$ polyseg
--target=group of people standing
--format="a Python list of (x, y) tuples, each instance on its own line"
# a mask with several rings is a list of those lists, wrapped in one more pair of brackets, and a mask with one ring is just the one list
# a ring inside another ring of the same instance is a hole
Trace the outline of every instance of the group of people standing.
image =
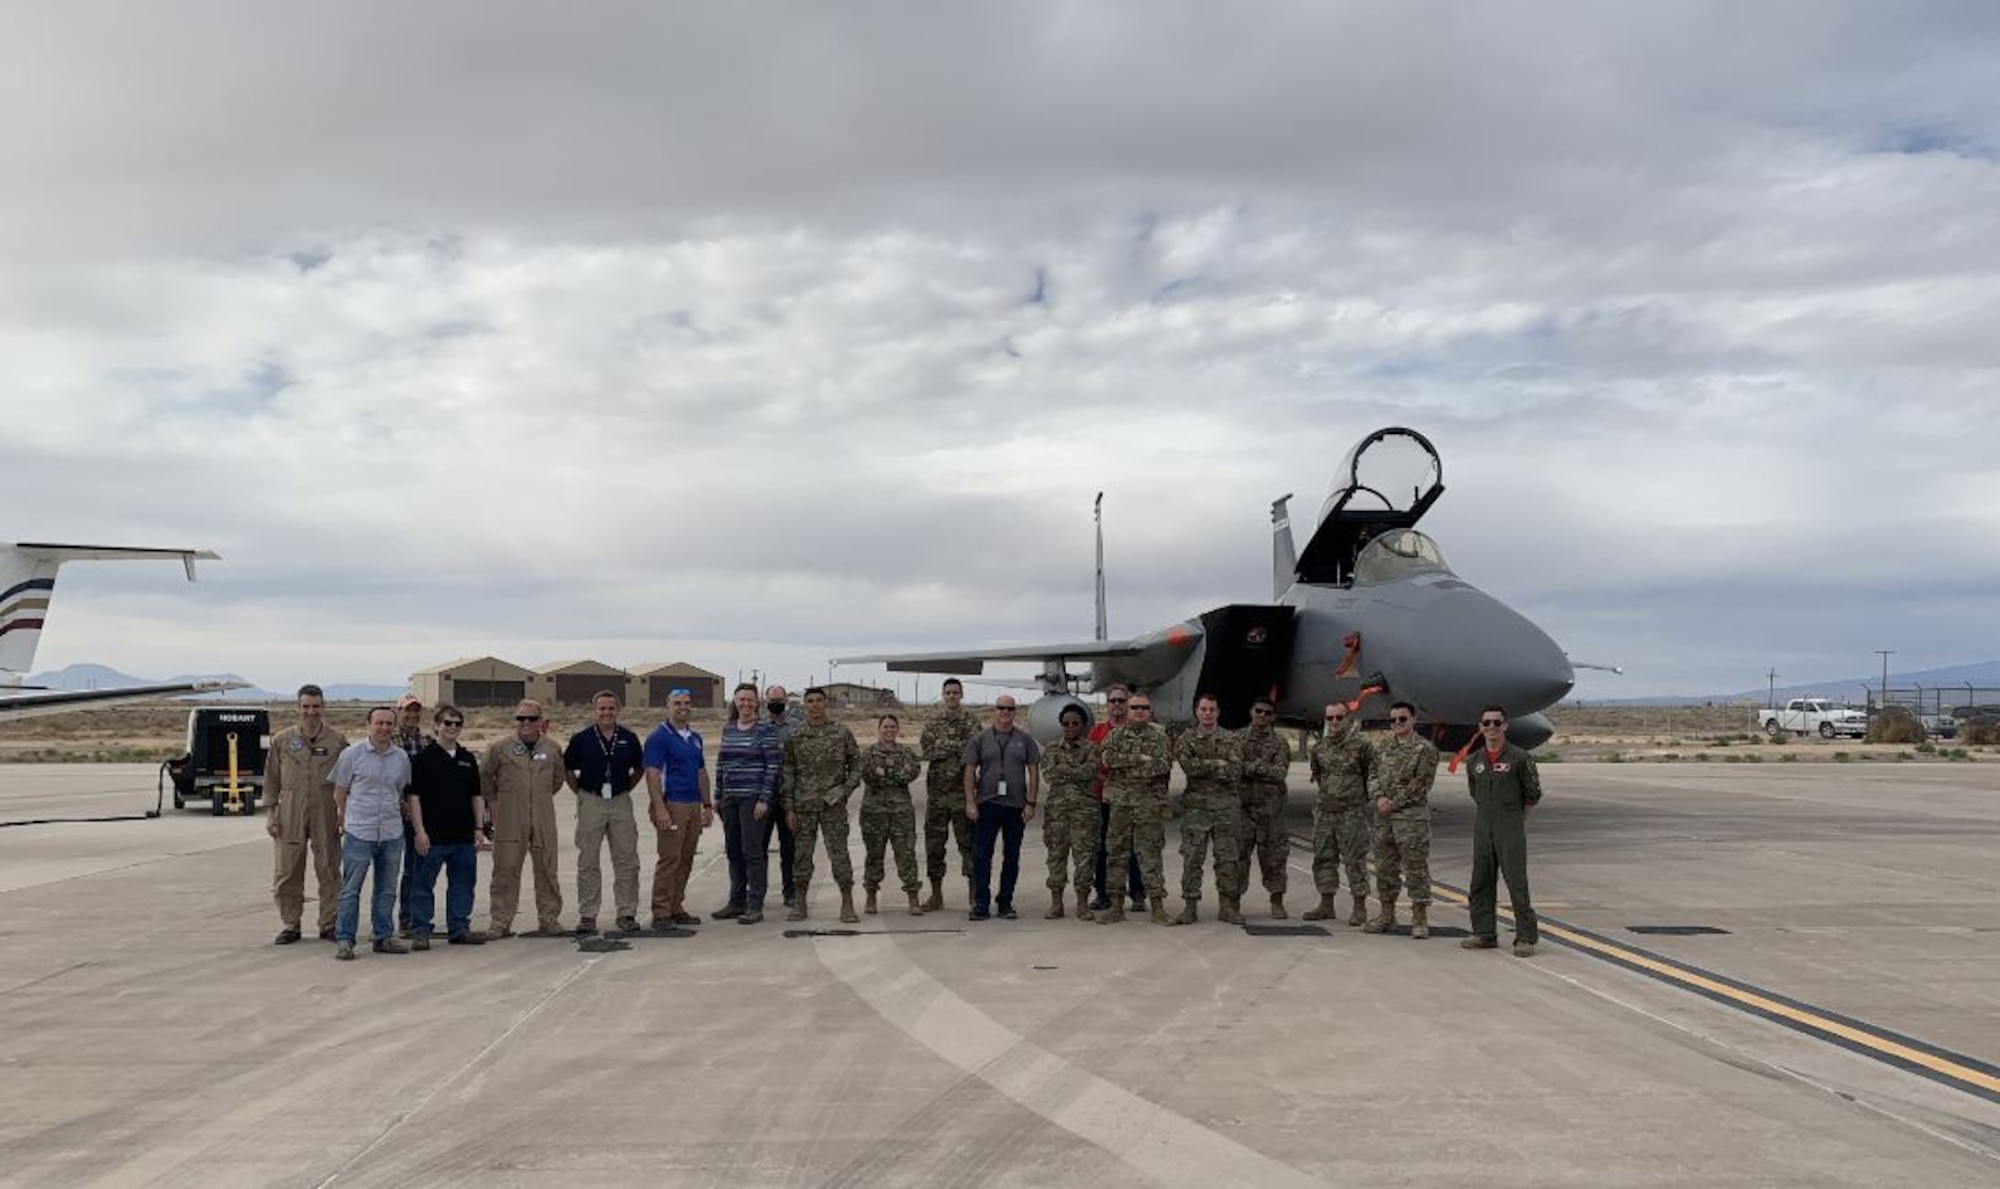
[[(1268, 699), (1252, 703), (1248, 728), (1224, 730), (1214, 696), (1197, 696), (1194, 724), (1172, 737), (1153, 721), (1150, 696), (1115, 685), (1106, 690), (1107, 720), (1093, 724), (1081, 704), (1062, 710), (1062, 737), (1044, 749), (1018, 724), (1015, 699), (1002, 694), (986, 726), (963, 706), (963, 685), (949, 679), (914, 748), (902, 742), (899, 716), (882, 714), (867, 748), (829, 714), (825, 691), (808, 688), (798, 715), (783, 687), (738, 686), (719, 736), (712, 778), (688, 690), (670, 691), (663, 720), (644, 741), (619, 722), (620, 699), (608, 690), (593, 698), (593, 722), (558, 749), (539, 703), (517, 706), (514, 732), (476, 756), (459, 742), (465, 718), (455, 706), (436, 707), (428, 735), (415, 697), (369, 712), (367, 739), (351, 744), (325, 722), (320, 688), (301, 688), (298, 724), (273, 736), (266, 774), (267, 829), (275, 843), (274, 894), (283, 924), (277, 945), (301, 940), (305, 860), (310, 851), (319, 881), (318, 935), (354, 957), (363, 884), (373, 875), (372, 949), (391, 955), (431, 947), (438, 875), (446, 877), (445, 941), (470, 946), (513, 935), (523, 866), (532, 865), (538, 934), (562, 934), (554, 801), (565, 788), (576, 796), (578, 931), (596, 932), (603, 897), (601, 855), (610, 848), (616, 928), (639, 932), (637, 798), (644, 795), (658, 846), (650, 909), (654, 930), (700, 923), (684, 902), (700, 836), (720, 817), (730, 880), (727, 902), (710, 916), (754, 925), (764, 918), (772, 837), (779, 841), (780, 888), (789, 921), (807, 920), (821, 840), (846, 923), (877, 911), (890, 855), (912, 916), (943, 909), (948, 850), (955, 841), (973, 920), (1014, 919), (1021, 843), (1038, 812), (1043, 823), (1050, 919), (1064, 918), (1071, 883), (1076, 919), (1123, 921), (1126, 901), (1160, 925), (1197, 923), (1206, 867), (1213, 867), (1221, 922), (1238, 922), (1254, 857), (1275, 918), (1286, 918), (1285, 784), (1292, 756)], [(1353, 901), (1348, 923), (1379, 934), (1396, 926), (1398, 894), (1408, 891), (1412, 937), (1428, 937), (1430, 795), (1440, 757), (1415, 730), (1415, 708), (1396, 703), (1386, 740), (1369, 741), (1341, 704), (1330, 705), (1308, 755), (1316, 787), (1313, 876), (1320, 902), (1302, 916), (1329, 920), (1343, 874)], [(1505, 741), (1505, 710), (1491, 706), (1479, 720), (1484, 749), (1467, 770), (1476, 812), (1470, 948), (1495, 946), (1496, 877), (1505, 874), (1514, 908), (1517, 956), (1533, 953), (1537, 929), (1526, 886), (1524, 817), (1541, 796), (1533, 758)], [(1187, 777), (1181, 808), (1182, 910), (1168, 914), (1162, 859), (1173, 766)], [(847, 802), (859, 789), (865, 907), (856, 909)], [(478, 854), (491, 852), (490, 929), (471, 930)], [(923, 893), (917, 858), (919, 807), (911, 790), (922, 776)], [(1372, 854), (1379, 913), (1366, 915), (1367, 865)]]

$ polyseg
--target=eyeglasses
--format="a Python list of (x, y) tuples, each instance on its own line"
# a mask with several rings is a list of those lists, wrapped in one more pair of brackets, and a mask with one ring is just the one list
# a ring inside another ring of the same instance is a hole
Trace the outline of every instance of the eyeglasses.
[(514, 720), (518, 723), (528, 723), (541, 721), (542, 715), (516, 715)]
[(445, 720), (439, 723), (440, 728), (460, 728), (464, 725), (462, 721), (456, 720)]
[(1130, 699), (1123, 697), (1111, 697), (1106, 699), (1109, 704), (1126, 704)]
[(1481, 720), (1479, 724), (1482, 728), (1504, 727), (1506, 724), (1504, 720)]
[(1393, 723), (1402, 723), (1412, 721), (1412, 716), (1408, 715), (1391, 715), (1389, 720)]
[(996, 706), (996, 711), (1003, 713), (1012, 713), (1016, 711), (1018, 707), (1009, 705), (1011, 706)]

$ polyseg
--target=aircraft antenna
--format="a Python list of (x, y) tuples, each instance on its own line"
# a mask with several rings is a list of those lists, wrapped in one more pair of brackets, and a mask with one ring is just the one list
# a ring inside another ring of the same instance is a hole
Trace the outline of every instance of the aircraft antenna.
[(1095, 535), (1096, 539), (1095, 604), (1095, 639), (1100, 641), (1109, 640), (1108, 631), (1107, 604), (1104, 563), (1104, 542), (1102, 522), (1102, 505), (1104, 494), (1101, 490), (1096, 496), (1094, 503)]

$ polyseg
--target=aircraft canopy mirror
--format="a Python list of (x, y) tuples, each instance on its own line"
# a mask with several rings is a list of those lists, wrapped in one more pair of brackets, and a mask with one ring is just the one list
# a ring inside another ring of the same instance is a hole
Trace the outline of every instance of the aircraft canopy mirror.
[(1369, 543), (1358, 554), (1353, 579), (1358, 586), (1392, 581), (1423, 572), (1452, 573), (1434, 540), (1413, 528), (1389, 531)]

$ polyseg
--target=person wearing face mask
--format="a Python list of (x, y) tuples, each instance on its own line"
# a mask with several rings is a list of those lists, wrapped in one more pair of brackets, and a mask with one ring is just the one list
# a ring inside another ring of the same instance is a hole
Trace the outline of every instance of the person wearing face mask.
[[(776, 833), (779, 849), (779, 871), (783, 905), (788, 908), (796, 907), (796, 879), (794, 871), (796, 856), (795, 833), (779, 790), (774, 796), (769, 815), (763, 819), (763, 843), (767, 856), (772, 835)], [(783, 685), (773, 685), (765, 691), (765, 724), (781, 754), (784, 745), (803, 720), (797, 709), (789, 703), (788, 692)]]
[(1312, 872), (1320, 903), (1302, 915), (1307, 920), (1334, 919), (1337, 915), (1334, 898), (1344, 869), (1353, 906), (1346, 924), (1357, 927), (1367, 924), (1366, 903), (1367, 863), (1373, 828), (1368, 782), (1373, 750), (1352, 721), (1349, 707), (1339, 702), (1324, 707), (1324, 731), (1310, 751), (1311, 774), (1318, 791), (1314, 812), (1313, 857)]
[(1488, 705), (1479, 718), (1482, 749), (1475, 751), (1468, 772), (1469, 790), (1476, 806), (1473, 830), (1473, 869), (1468, 891), (1472, 933), (1460, 945), (1472, 949), (1497, 947), (1496, 905), (1497, 877), (1505, 877), (1514, 915), (1515, 937), (1511, 950), (1516, 957), (1531, 957), (1538, 941), (1538, 921), (1530, 901), (1527, 868), (1526, 819), (1543, 797), (1538, 772), (1532, 755), (1506, 739), (1507, 714), (1501, 705)]
[(1376, 818), (1373, 839), (1378, 893), (1382, 911), (1363, 928), (1366, 933), (1384, 933), (1395, 927), (1395, 908), (1400, 882), (1409, 892), (1412, 910), (1411, 938), (1422, 939), (1429, 937), (1427, 911), (1432, 897), (1428, 862), (1431, 837), (1429, 798), (1440, 757), (1433, 743), (1415, 733), (1415, 707), (1399, 700), (1390, 707), (1391, 738), (1376, 745), (1371, 762), (1371, 780)]
[(550, 935), (561, 933), (557, 827), (553, 797), (566, 785), (562, 750), (545, 738), (546, 720), (540, 703), (525, 699), (515, 709), (516, 734), (493, 742), (480, 766), (484, 798), (492, 819), (493, 862), (489, 889), (490, 941), (509, 937), (519, 901), (521, 869), (525, 860), (532, 857), (539, 934)]

